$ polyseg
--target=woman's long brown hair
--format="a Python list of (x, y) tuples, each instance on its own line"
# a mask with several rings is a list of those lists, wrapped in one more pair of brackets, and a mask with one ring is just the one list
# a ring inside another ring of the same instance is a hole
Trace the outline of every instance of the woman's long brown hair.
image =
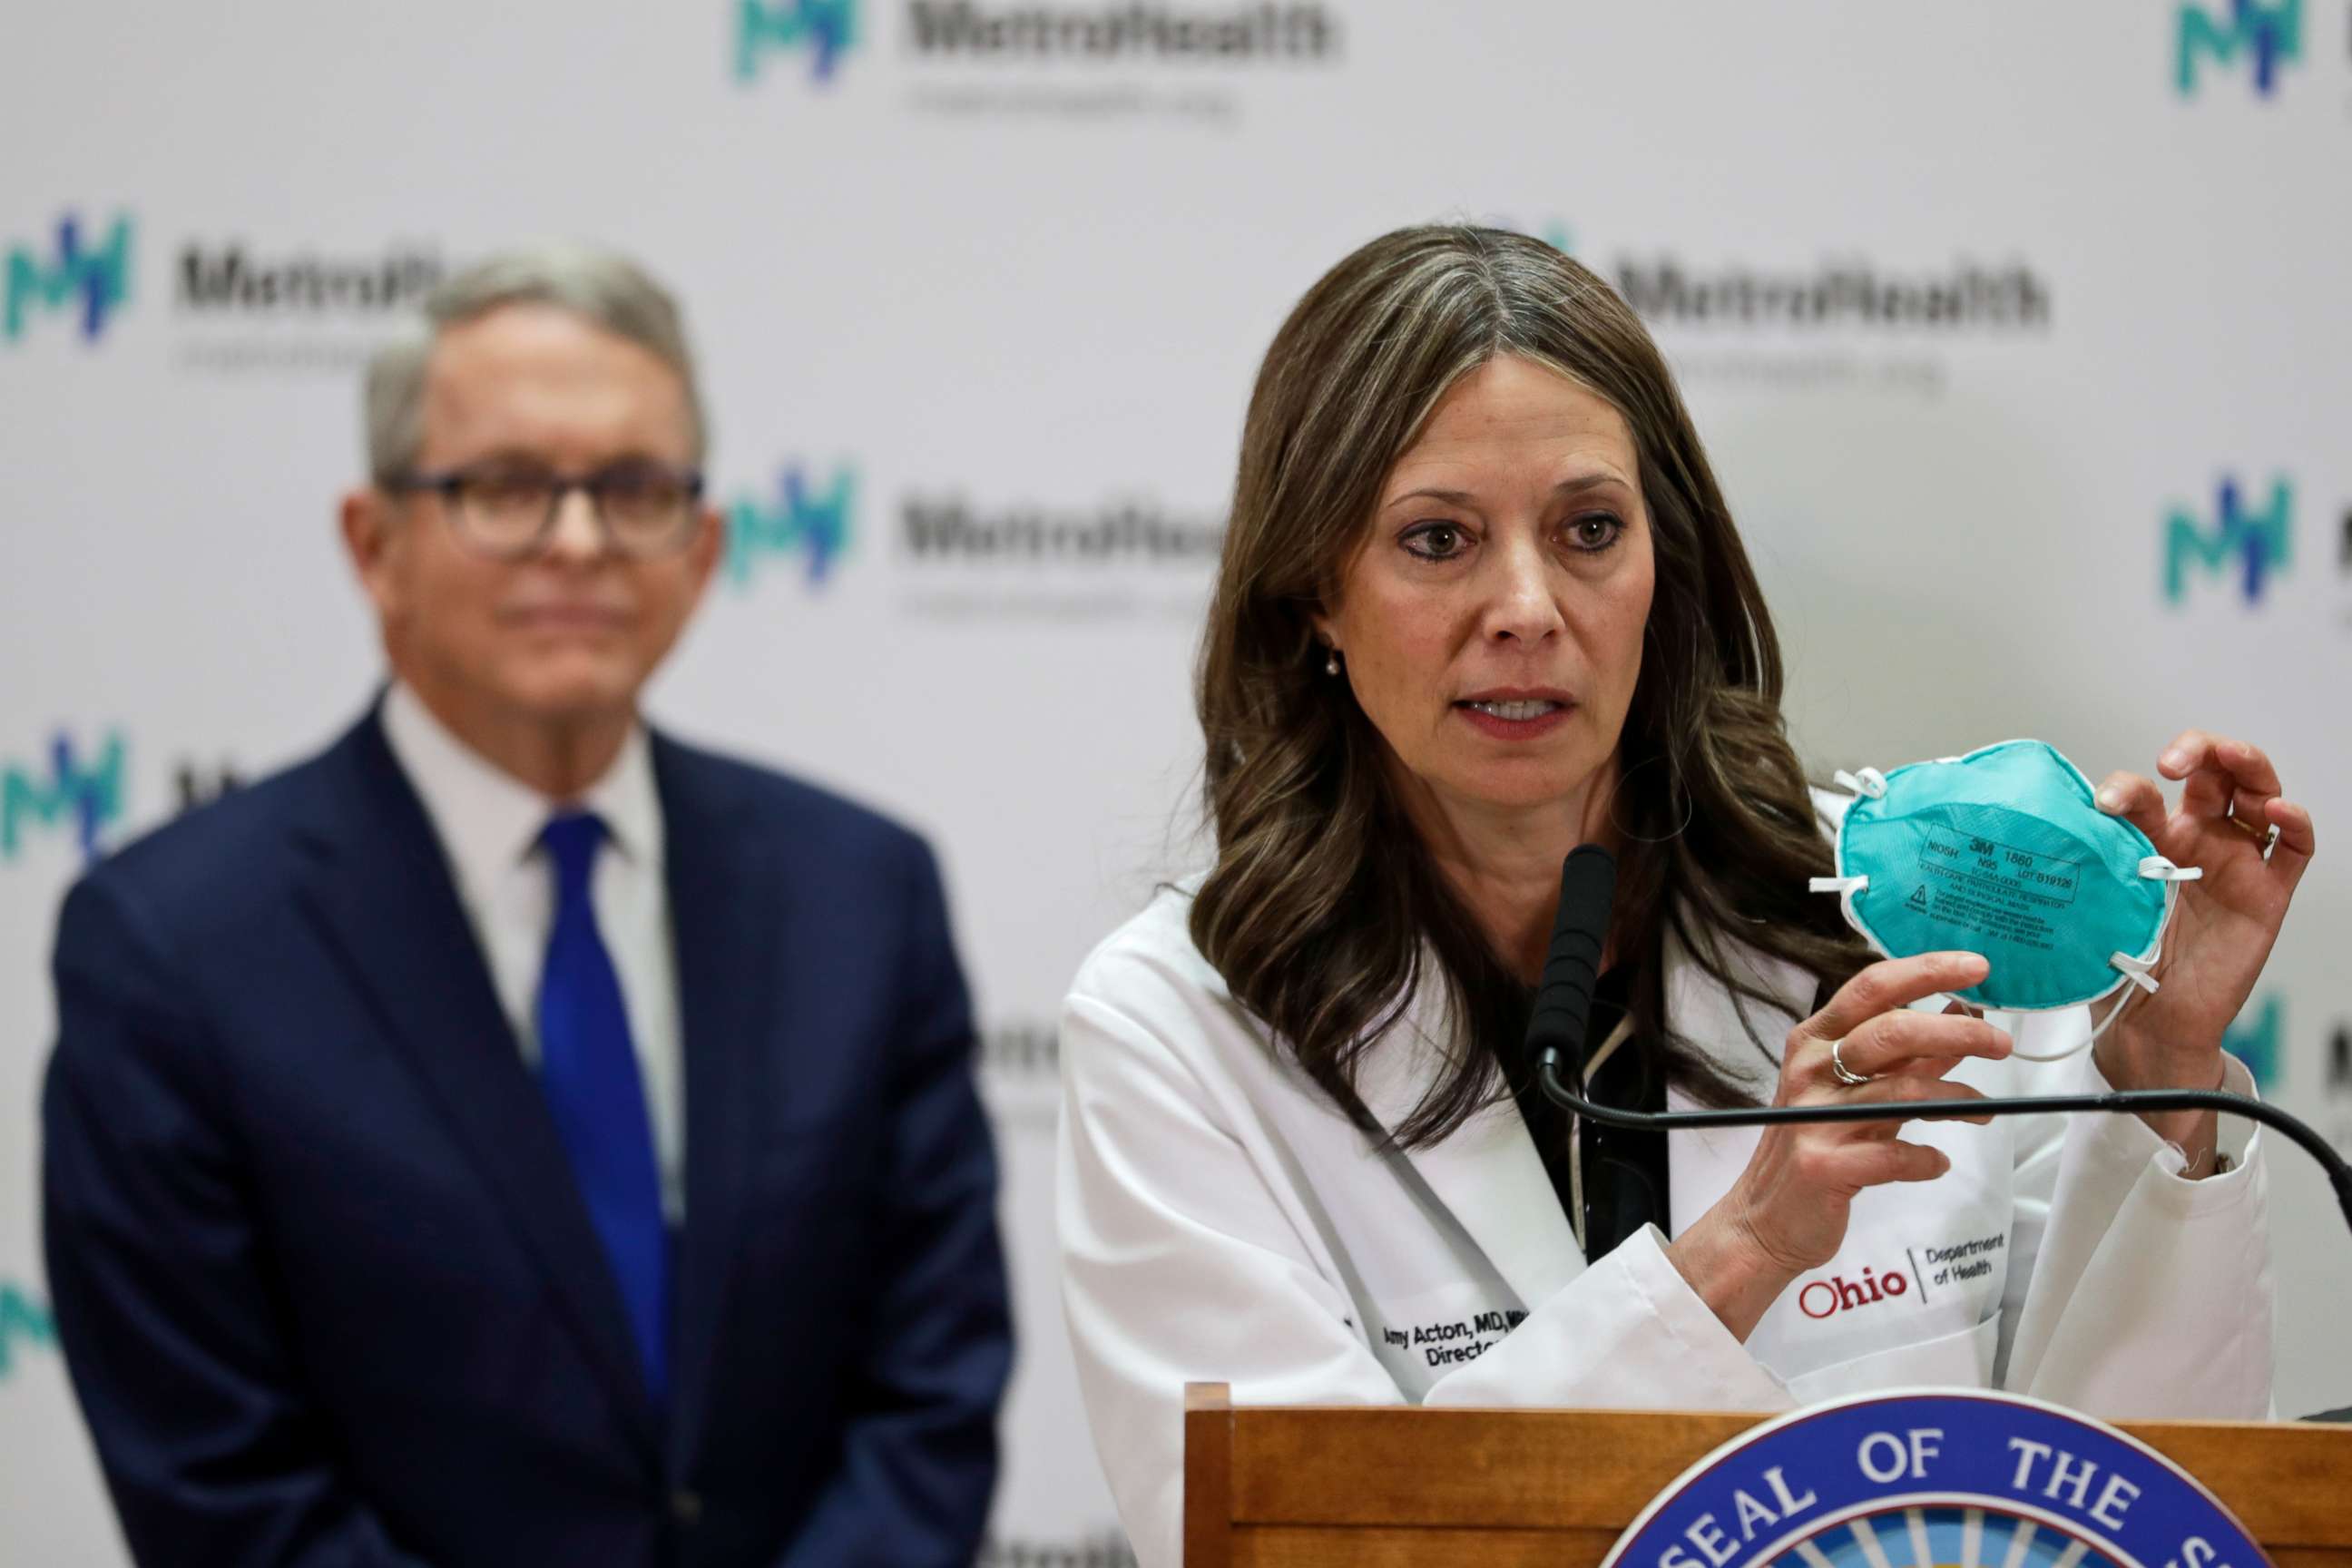
[(1742, 1091), (1705, 1049), (1667, 1032), (1663, 960), (1669, 934), (1736, 998), (1757, 1051), (1764, 1049), (1751, 1006), (1783, 1009), (1727, 952), (1725, 938), (1838, 984), (1869, 958), (1832, 902), (1805, 889), (1832, 862), (1780, 715), (1782, 659), (1760, 590), (1671, 374), (1635, 314), (1596, 276), (1549, 245), (1492, 228), (1436, 225), (1387, 234), (1345, 258), (1307, 292), (1274, 338), (1246, 416), (1234, 503), (1198, 668), (1196, 702), (1206, 742), (1205, 794), (1217, 856), (1189, 914), (1192, 937), (1239, 1001), (1337, 1101), (1352, 1110), (1358, 1061), (1424, 984), (1443, 985), (1456, 1034), (1449, 1068), (1390, 1136), (1407, 1148), (1441, 1141), (1496, 1098), (1516, 1061), (1529, 995), (1444, 881), (1395, 797), (1383, 742), (1341, 681), (1327, 677), (1312, 625), (1368, 531), (1381, 483), (1442, 396), (1466, 374), (1498, 355), (1520, 356), (1569, 377), (1612, 405), (1632, 429), (1652, 527), (1656, 582), (1640, 677), (1621, 739), (1613, 823), (1626, 841), (1612, 931), (1614, 951), (1636, 966), (1631, 1009), (1636, 1038), (1653, 1046), (1652, 1068), (1706, 1104), (1733, 1103)]

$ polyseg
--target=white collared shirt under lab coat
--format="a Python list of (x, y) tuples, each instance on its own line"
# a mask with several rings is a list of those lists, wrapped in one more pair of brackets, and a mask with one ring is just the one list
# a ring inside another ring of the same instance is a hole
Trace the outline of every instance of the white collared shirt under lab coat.
[(548, 819), (561, 810), (585, 809), (604, 818), (610, 842), (594, 860), (589, 899), (619, 983), (651, 1123), (666, 1219), (673, 1227), (682, 1223), (685, 1199), (682, 1033), (666, 880), (664, 824), (646, 730), (634, 725), (611, 767), (574, 802), (552, 802), (479, 755), (443, 725), (409, 687), (394, 681), (384, 697), (381, 717), (387, 742), (421, 800), (444, 849), (456, 888), (526, 1064), (536, 1073), (541, 1058), (536, 1023), (537, 994), (556, 910), (552, 868), (539, 837)]
[[(1507, 1099), (1433, 1149), (1382, 1153), (1299, 1068), (1278, 1056), (1189, 940), (1189, 889), (1168, 889), (1087, 958), (1065, 1005), (1057, 1206), (1067, 1318), (1091, 1430), (1122, 1517), (1144, 1568), (1174, 1568), (1180, 1558), (1182, 1385), (1188, 1381), (1229, 1382), (1235, 1402), (1778, 1410), (1853, 1391), (1917, 1384), (2004, 1387), (2113, 1418), (2263, 1418), (2271, 1412), (2273, 1300), (2261, 1143), (2240, 1118), (2222, 1122), (2236, 1169), (2200, 1182), (2180, 1179), (2181, 1154), (2133, 1116), (2039, 1117), (1906, 1126), (1905, 1137), (1945, 1150), (1953, 1168), (1936, 1182), (1865, 1190), (1837, 1257), (1788, 1288), (1743, 1344), (1711, 1313), (1646, 1228), (1589, 1267), (1521, 1116)], [(1669, 950), (1665, 980), (1670, 1021), (1769, 1101), (1778, 1069), (1748, 1039), (1726, 990), (1685, 953)], [(1359, 1092), (1381, 1124), (1397, 1126), (1438, 1071), (1435, 1004), (1425, 1000), (1370, 1050)], [(1670, 1228), (1677, 1236), (1723, 1195), (1748, 1163), (1759, 1129), (1670, 1135)], [(2087, 1049), (2060, 1063), (1969, 1061), (1950, 1076), (1995, 1096), (2105, 1090)], [(1767, 991), (1809, 1015), (1815, 985), (1810, 975), (1738, 950)], [(2033, 1016), (2019, 1042), (2042, 1050), (2088, 1030), (2086, 1009)], [(1774, 1058), (1790, 1020), (1749, 1008)], [(2224, 1087), (2251, 1095), (2251, 1075), (2231, 1058)]]

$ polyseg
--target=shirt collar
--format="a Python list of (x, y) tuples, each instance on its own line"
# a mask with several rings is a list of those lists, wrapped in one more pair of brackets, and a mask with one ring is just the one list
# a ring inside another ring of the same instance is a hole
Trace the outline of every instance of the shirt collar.
[(548, 818), (560, 810), (590, 810), (603, 818), (614, 845), (632, 863), (657, 872), (663, 860), (663, 825), (644, 725), (633, 725), (611, 767), (573, 801), (554, 801), (497, 767), (454, 735), (405, 684), (394, 681), (384, 697), (382, 721), (387, 742), (417, 791), (463, 885), (478, 898), (528, 858)]

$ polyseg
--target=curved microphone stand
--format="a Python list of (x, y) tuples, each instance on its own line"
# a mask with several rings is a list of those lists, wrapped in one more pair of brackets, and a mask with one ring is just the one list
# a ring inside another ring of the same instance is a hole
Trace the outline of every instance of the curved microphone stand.
[[(2277, 1131), (2310, 1153), (2325, 1169), (2348, 1225), (2352, 1226), (2352, 1167), (2313, 1127), (2274, 1106), (2221, 1090), (2119, 1090), (2093, 1094), (1908, 1102), (1891, 1107), (1867, 1103), (1811, 1107), (1763, 1107), (1657, 1112), (1630, 1110), (1604, 1105), (1586, 1098), (1582, 1065), (1590, 1003), (1613, 900), (1616, 863), (1606, 850), (1587, 844), (1572, 851), (1563, 865), (1561, 895), (1554, 932), (1527, 1037), (1542, 1092), (1555, 1104), (1601, 1124), (1642, 1131), (1693, 1130), (1793, 1123), (1808, 1124), (2079, 1112), (2130, 1113), (2207, 1110), (2242, 1116)], [(1562, 1080), (1564, 1062), (1574, 1086)]]

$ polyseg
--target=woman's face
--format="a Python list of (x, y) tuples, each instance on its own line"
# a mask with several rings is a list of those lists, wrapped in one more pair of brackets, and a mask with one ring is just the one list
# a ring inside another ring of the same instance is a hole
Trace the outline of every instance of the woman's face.
[(1345, 570), (1337, 604), (1316, 617), (1319, 631), (1341, 654), (1354, 696), (1404, 769), (1446, 806), (1520, 808), (1580, 802), (1587, 784), (1613, 755), (1638, 679), (1654, 579), (1652, 536), (1633, 437), (1622, 415), (1596, 395), (1531, 362), (1498, 356), (1454, 385), (1385, 480), (1368, 533)]

